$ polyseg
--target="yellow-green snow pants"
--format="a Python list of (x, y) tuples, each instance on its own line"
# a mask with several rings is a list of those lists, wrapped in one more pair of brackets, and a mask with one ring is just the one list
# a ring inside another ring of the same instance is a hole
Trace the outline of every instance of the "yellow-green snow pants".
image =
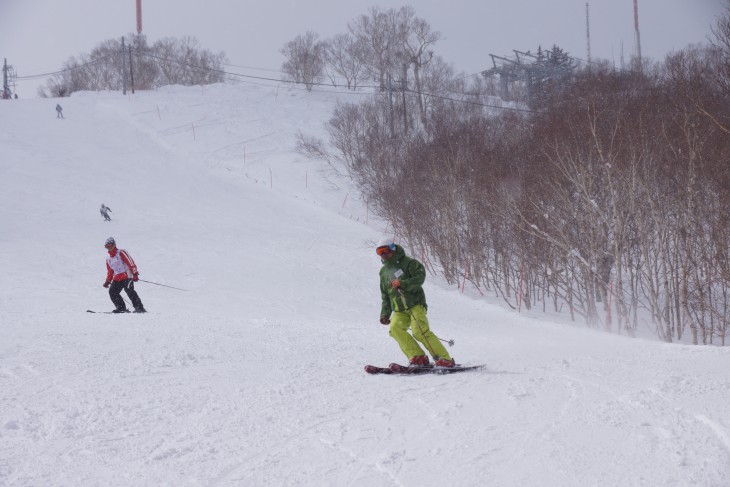
[[(426, 309), (421, 305), (417, 305), (409, 310), (401, 311), (394, 311), (391, 317), (390, 329), (390, 334), (396, 341), (405, 355), (410, 360), (412, 357), (426, 355), (418, 343), (419, 342), (424, 345), (429, 354), (436, 360), (440, 358), (451, 359), (450, 355), (439, 339), (430, 329), (429, 323), (426, 314)], [(408, 331), (410, 327), (412, 336)]]

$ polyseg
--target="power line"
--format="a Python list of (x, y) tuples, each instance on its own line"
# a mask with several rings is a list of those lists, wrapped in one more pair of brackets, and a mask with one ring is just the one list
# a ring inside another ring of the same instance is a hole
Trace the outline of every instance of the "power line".
[[(264, 81), (269, 81), (279, 83), (285, 83), (294, 85), (302, 83), (296, 81), (271, 78), (263, 76), (256, 76), (197, 66), (188, 63), (184, 63), (171, 59), (163, 58), (147, 53), (139, 53), (145, 56), (162, 61), (176, 63), (176, 64), (196, 69), (214, 72), (228, 76), (253, 79)], [(409, 89), (404, 90), (408, 93), (426, 96), (443, 100), (503, 110), (533, 113), (532, 110), (488, 104), (474, 101), (453, 98), (442, 95)], [(373, 92), (359, 92), (347, 89), (346, 91), (308, 90), (309, 91), (333, 93), (352, 95), (371, 95)], [(342, 88), (348, 88), (344, 85), (326, 83), (310, 83), (312, 86)], [(367, 88), (379, 90), (379, 86), (371, 85), (361, 85), (361, 88)]]
[[(302, 84), (300, 82), (278, 78), (274, 78), (263, 76), (258, 76), (233, 72), (205, 67), (182, 62), (172, 59), (164, 58), (148, 53), (137, 53), (139, 55), (165, 62), (172, 63), (202, 71), (212, 72), (227, 76), (231, 76), (279, 83), (296, 84)], [(348, 88), (344, 85), (327, 83), (314, 83), (308, 83), (312, 86), (316, 86), (342, 88)], [(367, 92), (355, 92), (349, 90), (346, 92), (337, 92), (337, 93), (362, 95), (371, 93)], [(362, 88), (375, 88), (375, 86), (361, 85)], [(274, 72), (279, 72), (271, 70)]]
[(270, 72), (281, 73), (281, 71), (279, 70), (274, 69), (270, 68), (264, 68), (252, 66), (240, 65), (228, 63), (222, 63), (222, 65), (227, 66), (232, 66), (230, 67), (249, 69), (260, 71), (266, 71)]
[[(238, 78), (271, 82), (279, 84), (284, 83), (291, 85), (297, 85), (302, 83), (293, 80), (279, 79), (263, 76), (258, 76), (211, 68), (178, 61), (174, 59), (164, 58), (150, 53), (136, 52), (136, 56), (144, 56), (162, 62), (172, 63), (196, 70), (217, 73), (226, 79), (264, 86), (273, 86), (249, 81), (243, 81)], [(532, 113), (533, 110), (502, 106), (455, 98), (437, 94), (405, 88), (404, 92), (416, 95), (420, 95), (442, 100), (502, 110)], [(110, 55), (76, 66), (52, 72), (27, 76), (19, 76), (15, 79), (24, 80), (30, 80), (54, 76), (103, 62), (117, 54)], [(346, 86), (333, 83), (310, 83), (310, 86), (341, 88), (345, 88), (345, 91), (320, 89), (314, 90), (310, 89), (306, 90), (320, 93), (330, 93), (361, 96), (373, 95), (373, 91), (359, 91), (351, 90)], [(361, 85), (360, 88), (375, 90), (380, 90), (380, 86), (370, 85)], [(274, 72), (279, 72), (274, 70), (268, 70)]]
[(99, 63), (108, 59), (112, 55), (109, 55), (77, 66), (73, 66), (68, 68), (57, 71), (46, 73), (34, 75), (24, 76), (16, 76), (16, 79), (23, 80), (29, 80), (42, 78), (49, 77), (72, 71), (74, 70), (83, 68), (87, 66)]
[(443, 100), (456, 102), (478, 106), (489, 108), (512, 111), (530, 113), (537, 113), (533, 110), (513, 107), (507, 107), (483, 103), (473, 101), (456, 99), (440, 95), (429, 93), (421, 92), (417, 92), (413, 90), (408, 90), (409, 92), (414, 93), (419, 93), (425, 96), (441, 99)]

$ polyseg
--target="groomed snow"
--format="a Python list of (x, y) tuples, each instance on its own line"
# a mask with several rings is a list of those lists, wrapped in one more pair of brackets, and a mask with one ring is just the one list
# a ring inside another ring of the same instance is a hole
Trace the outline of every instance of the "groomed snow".
[[(464, 295), (430, 275), (426, 285), (432, 328), (442, 337), (456, 340), (452, 352), (460, 363), (489, 365), (487, 370), (447, 376), (368, 376), (362, 365), (404, 361), (399, 349), (379, 323), (378, 259), (372, 249), (386, 227), (367, 211), (349, 182), (332, 174), (324, 163), (306, 160), (293, 150), (297, 130), (319, 136), (338, 99), (352, 102), (352, 96), (244, 84), (169, 88), (126, 96), (116, 93), (80, 93), (61, 101), (66, 119), (56, 119), (54, 98), (0, 102), (0, 486), (576, 486), (730, 486), (730, 348), (669, 345), (650, 339), (632, 339), (589, 329), (556, 316), (517, 314), (491, 299)], [(142, 279), (188, 290), (181, 291), (141, 282), (136, 287), (149, 313), (145, 315), (88, 314), (86, 310), (112, 310), (105, 288), (104, 241), (110, 235), (137, 260)], [(98, 211), (102, 202), (112, 209), (112, 222), (104, 222)]]

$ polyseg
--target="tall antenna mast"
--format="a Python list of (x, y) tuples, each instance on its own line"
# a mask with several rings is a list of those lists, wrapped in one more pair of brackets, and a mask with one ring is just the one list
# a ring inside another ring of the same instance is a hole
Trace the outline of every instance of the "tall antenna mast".
[(137, 34), (141, 34), (142, 30), (142, 10), (141, 1), (143, 0), (136, 0), (136, 12)]
[(634, 0), (634, 16), (635, 32), (637, 51), (637, 55), (639, 63), (639, 66), (641, 66), (642, 55), (641, 51), (640, 32), (639, 27), (638, 4), (638, 0)]
[(591, 62), (591, 54), (590, 35), (589, 12), (589, 4), (587, 1), (586, 6), (586, 26), (587, 48), (587, 60), (590, 65)]

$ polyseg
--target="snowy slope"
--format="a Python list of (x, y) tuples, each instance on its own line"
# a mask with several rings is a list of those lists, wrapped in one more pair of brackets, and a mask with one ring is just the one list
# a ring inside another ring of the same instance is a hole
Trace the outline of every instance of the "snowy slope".
[[(454, 356), (463, 363), (488, 363), (488, 370), (451, 376), (366, 376), (361, 366), (404, 360), (385, 327), (379, 325), (378, 260), (371, 247), (385, 227), (365, 211), (348, 182), (331, 175), (325, 165), (304, 159), (293, 151), (297, 130), (318, 134), (340, 95), (252, 85), (173, 88), (127, 96), (111, 93), (84, 93), (62, 100), (66, 120), (55, 119), (55, 100), (18, 100), (0, 104), (0, 282), (0, 486), (480, 486), (563, 486), (730, 485), (729, 349), (679, 346), (616, 336), (517, 314), (487, 301), (468, 298), (430, 278), (426, 286), (432, 327), (441, 337), (455, 339)], [(119, 316), (84, 312), (113, 308), (104, 288), (104, 239), (111, 235), (135, 257), (143, 279), (186, 289), (181, 291), (141, 282), (137, 288), (149, 314)], [(112, 222), (105, 223), (97, 211), (102, 202), (112, 208)]]

